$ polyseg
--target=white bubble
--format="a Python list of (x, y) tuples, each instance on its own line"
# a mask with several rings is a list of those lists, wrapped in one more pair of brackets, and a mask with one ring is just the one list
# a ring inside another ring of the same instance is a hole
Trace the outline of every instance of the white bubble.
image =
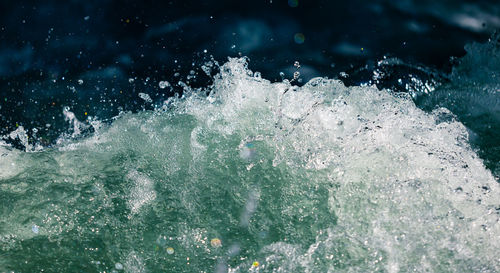
[(39, 232), (39, 227), (37, 225), (33, 225), (31, 229), (33, 233), (38, 234)]

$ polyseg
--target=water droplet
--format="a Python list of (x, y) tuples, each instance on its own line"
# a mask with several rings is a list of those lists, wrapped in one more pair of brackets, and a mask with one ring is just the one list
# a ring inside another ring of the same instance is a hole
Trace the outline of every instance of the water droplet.
[(339, 73), (340, 77), (346, 78), (350, 76), (345, 72), (341, 72)]
[(147, 102), (152, 102), (152, 100), (150, 96), (148, 94), (144, 93), (139, 93), (138, 96), (142, 99)]
[(170, 86), (170, 83), (167, 81), (160, 81), (159, 83), (159, 87), (162, 89), (164, 89)]

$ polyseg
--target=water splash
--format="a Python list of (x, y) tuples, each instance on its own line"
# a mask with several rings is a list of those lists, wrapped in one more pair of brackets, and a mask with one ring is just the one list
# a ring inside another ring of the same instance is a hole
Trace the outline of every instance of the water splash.
[[(222, 67), (209, 90), (192, 89), (181, 98), (172, 98), (156, 110), (120, 114), (111, 125), (101, 125), (98, 133), (79, 139), (70, 139), (55, 147), (32, 153), (26, 153), (0, 146), (0, 187), (2, 212), (0, 234), (0, 248), (6, 254), (0, 266), (1, 271), (113, 271), (119, 262), (126, 272), (190, 271), (227, 272), (298, 272), (451, 271), (495, 272), (500, 270), (500, 261), (496, 253), (500, 246), (499, 203), (500, 187), (468, 144), (468, 131), (460, 122), (440, 118), (448, 110), (440, 108), (430, 114), (418, 109), (409, 96), (382, 91), (374, 87), (345, 87), (340, 81), (316, 78), (299, 88), (288, 82), (271, 83), (248, 70), (246, 59), (232, 59)], [(221, 245), (213, 248), (210, 238), (219, 238)], [(164, 238), (166, 247), (159, 247), (158, 238)], [(38, 226), (39, 234), (32, 231), (33, 222)]]

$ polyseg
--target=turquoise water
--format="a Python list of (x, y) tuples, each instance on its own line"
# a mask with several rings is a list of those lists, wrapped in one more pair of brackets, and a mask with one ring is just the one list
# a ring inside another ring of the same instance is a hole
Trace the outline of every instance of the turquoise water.
[[(95, 134), (80, 138), (78, 132), (83, 126), (67, 108), (65, 114), (74, 126), (73, 136), (62, 136), (55, 147), (41, 149), (27, 144), (30, 152), (15, 150), (6, 145), (0, 146), (0, 271), (29, 272), (415, 272), (500, 272), (499, 185), (469, 144), (470, 132), (459, 122), (443, 107), (424, 113), (408, 96), (379, 90), (374, 87), (345, 87), (340, 81), (316, 78), (300, 88), (288, 82), (272, 83), (247, 69), (245, 59), (229, 59), (208, 91), (186, 89), (184, 97), (170, 99), (154, 111), (120, 114), (109, 126), (93, 120)], [(23, 138), (22, 129), (11, 136)]]

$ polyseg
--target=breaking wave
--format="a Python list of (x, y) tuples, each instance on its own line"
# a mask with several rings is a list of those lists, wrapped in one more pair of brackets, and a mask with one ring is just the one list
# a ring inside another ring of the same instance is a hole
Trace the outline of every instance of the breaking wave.
[[(337, 80), (315, 78), (300, 88), (287, 81), (272, 83), (249, 70), (245, 58), (230, 60), (222, 66), (211, 87), (201, 90), (186, 89), (182, 98), (171, 98), (155, 110), (121, 114), (109, 125), (94, 123), (94, 134), (83, 138), (63, 138), (56, 146), (23, 153), (6, 145), (0, 146), (0, 202), (2, 214), (0, 221), (0, 271), (32, 272), (39, 271), (212, 272), (372, 272), (427, 271), (500, 272), (500, 186), (469, 144), (470, 133), (463, 124), (450, 117), (452, 112), (442, 107), (425, 113), (405, 94), (378, 90), (375, 86), (347, 87)], [(65, 109), (70, 121), (79, 126), (70, 111)], [(21, 130), (11, 137), (24, 137)]]

